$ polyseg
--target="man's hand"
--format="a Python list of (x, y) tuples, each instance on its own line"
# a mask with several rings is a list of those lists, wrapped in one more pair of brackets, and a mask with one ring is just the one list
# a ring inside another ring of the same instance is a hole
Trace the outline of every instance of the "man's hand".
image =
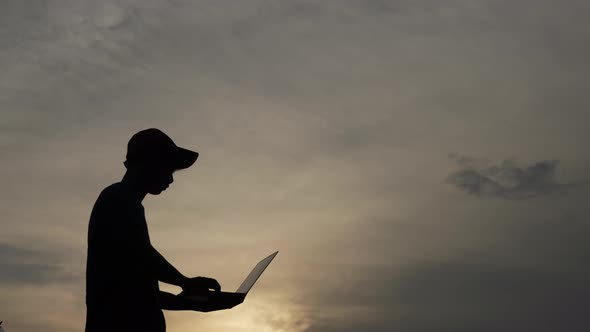
[(221, 288), (219, 283), (215, 279), (204, 277), (200, 277), (187, 278), (181, 286), (184, 291), (193, 293), (194, 292), (208, 292), (210, 288), (216, 291), (219, 292)]

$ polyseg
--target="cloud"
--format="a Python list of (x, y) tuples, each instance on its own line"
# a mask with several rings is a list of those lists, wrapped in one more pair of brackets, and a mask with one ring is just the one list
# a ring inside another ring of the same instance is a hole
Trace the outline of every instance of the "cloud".
[(505, 160), (502, 164), (489, 166), (484, 161), (475, 159), (468, 157), (451, 154), (451, 158), (462, 168), (448, 176), (447, 182), (470, 194), (482, 197), (491, 197), (516, 200), (533, 198), (542, 195), (553, 193), (565, 188), (567, 184), (556, 182), (554, 178), (558, 160), (546, 160), (537, 162), (532, 165), (523, 168), (516, 165), (513, 161)]
[(32, 250), (4, 243), (0, 243), (0, 265), (2, 272), (0, 275), (0, 286), (10, 286), (32, 284), (44, 284), (56, 282), (67, 282), (71, 281), (75, 278), (62, 270), (60, 266), (61, 261), (53, 253), (49, 253), (36, 250)]
[(584, 274), (566, 274), (559, 270), (525, 266), (515, 267), (487, 264), (477, 257), (464, 257), (454, 262), (435, 262), (419, 264), (392, 279), (392, 302), (402, 305), (409, 315), (392, 326), (392, 330), (415, 331), (495, 331), (499, 329), (529, 331), (553, 331), (566, 328), (571, 331), (582, 331), (587, 324), (583, 308), (587, 308), (590, 303), (589, 297), (590, 293), (585, 283), (590, 272), (587, 268)]
[[(162, 127), (180, 144), (197, 147), (204, 156), (195, 170), (177, 175), (174, 189), (164, 196), (145, 200), (153, 242), (187, 274), (205, 273), (220, 279), (222, 286), (240, 284), (240, 270), (248, 271), (252, 259), (277, 246), (282, 255), (253, 295), (278, 294), (298, 303), (295, 307), (276, 305), (282, 301), (260, 301), (268, 306), (253, 307), (255, 297), (236, 311), (204, 316), (183, 313), (168, 316), (171, 329), (187, 331), (205, 324), (205, 329), (265, 331), (261, 328), (308, 331), (390, 331), (397, 325), (403, 331), (424, 331), (463, 326), (462, 320), (481, 328), (503, 309), (485, 301), (484, 275), (493, 275), (504, 288), (539, 274), (543, 284), (515, 294), (541, 292), (549, 279), (577, 282), (568, 273), (582, 273), (583, 260), (573, 253), (588, 251), (578, 234), (588, 234), (584, 217), (562, 219), (556, 202), (571, 194), (546, 195), (566, 187), (556, 180), (557, 161), (543, 160), (546, 155), (556, 156), (560, 170), (579, 167), (588, 158), (582, 143), (587, 141), (588, 83), (585, 4), (579, 1), (563, 7), (547, 0), (521, 2), (437, 0), (319, 1), (116, 0), (94, 1), (66, 0), (28, 1), (0, 0), (0, 86), (2, 173), (6, 175), (2, 195), (5, 238), (11, 241), (6, 255), (21, 258), (1, 261), (0, 275), (10, 266), (0, 306), (13, 311), (9, 326), (22, 331), (80, 331), (83, 321), (83, 278), (68, 284), (57, 279), (83, 273), (87, 214), (101, 186), (121, 178), (125, 142), (134, 131), (150, 126)], [(492, 165), (485, 160), (461, 157), (460, 170), (473, 170), (459, 177), (476, 196), (506, 198), (482, 201), (448, 194), (445, 151), (455, 148), (500, 158), (493, 151), (541, 161), (539, 166), (496, 166), (508, 172), (502, 176), (484, 172)], [(437, 302), (436, 293), (451, 297), (444, 287), (457, 278), (476, 294), (457, 294), (457, 308), (487, 307), (480, 320), (453, 315), (452, 301)], [(68, 249), (67, 258), (29, 245), (43, 243), (46, 247)], [(261, 313), (247, 324), (239, 312)], [(448, 319), (435, 316), (442, 308), (450, 313)], [(513, 204), (513, 197), (536, 197)], [(236, 324), (218, 328), (228, 317)]]

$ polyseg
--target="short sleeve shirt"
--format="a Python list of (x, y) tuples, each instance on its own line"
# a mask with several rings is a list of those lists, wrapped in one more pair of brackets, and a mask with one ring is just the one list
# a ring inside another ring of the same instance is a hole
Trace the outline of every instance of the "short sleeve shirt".
[(124, 183), (118, 182), (103, 189), (95, 202), (90, 216), (87, 241), (86, 294), (87, 315), (86, 332), (103, 331), (107, 330), (112, 331), (165, 331), (164, 319), (158, 299), (159, 285), (148, 255), (151, 245), (143, 207), (140, 202), (133, 202)]

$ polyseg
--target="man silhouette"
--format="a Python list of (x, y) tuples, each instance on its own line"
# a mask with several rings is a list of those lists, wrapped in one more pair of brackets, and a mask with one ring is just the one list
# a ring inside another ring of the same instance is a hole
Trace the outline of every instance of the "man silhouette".
[(202, 277), (187, 278), (175, 268), (151, 245), (143, 207), (141, 203), (146, 194), (158, 195), (173, 182), (172, 174), (176, 171), (190, 167), (198, 158), (199, 153), (177, 146), (162, 130), (150, 128), (138, 132), (132, 136), (128, 143), (126, 159), (124, 163), (127, 170), (121, 181), (111, 184), (102, 190), (93, 207), (89, 220), (86, 274), (86, 304), (87, 308), (85, 332), (121, 331), (130, 332), (165, 332), (166, 326), (162, 309), (171, 310), (184, 310), (211, 311), (206, 309), (201, 310), (188, 300), (176, 295), (160, 291), (158, 281), (179, 286), (184, 290), (208, 291), (212, 289), (220, 292), (220, 284), (214, 279)]

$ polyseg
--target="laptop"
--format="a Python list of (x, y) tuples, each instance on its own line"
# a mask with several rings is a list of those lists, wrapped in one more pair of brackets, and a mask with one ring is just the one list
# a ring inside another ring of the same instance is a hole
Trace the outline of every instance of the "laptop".
[(212, 311), (232, 308), (237, 305), (242, 303), (250, 290), (268, 266), (278, 253), (278, 250), (263, 259), (254, 267), (235, 292), (212, 291), (212, 290), (204, 291), (183, 291), (177, 295), (195, 302), (195, 310), (202, 311)]

